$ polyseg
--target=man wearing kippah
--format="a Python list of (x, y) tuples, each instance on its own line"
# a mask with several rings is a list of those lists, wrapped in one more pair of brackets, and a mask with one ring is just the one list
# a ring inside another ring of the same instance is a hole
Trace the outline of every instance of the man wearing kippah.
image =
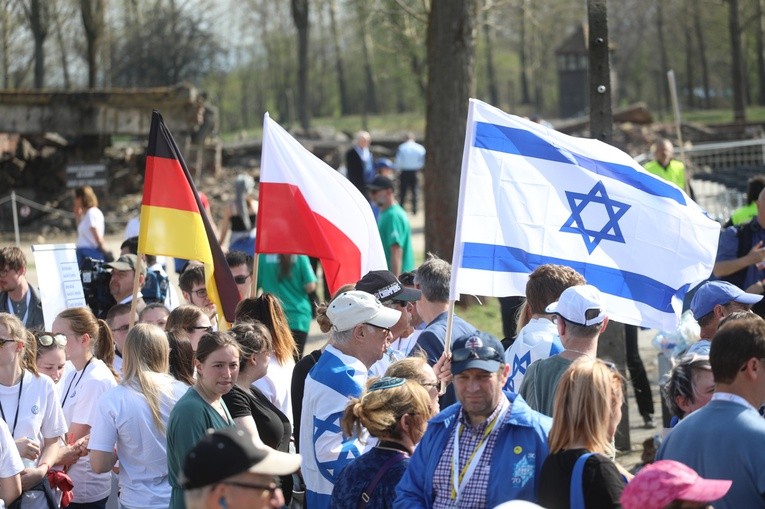
[(504, 361), (502, 344), (494, 337), (484, 332), (475, 332), (457, 338), (453, 344), (451, 369), (454, 376), (453, 384), (458, 402), (441, 412), (429, 422), (427, 431), (411, 458), (407, 471), (397, 487), (394, 509), (458, 507), (462, 509), (493, 507), (510, 500), (536, 501), (537, 481), (543, 463), (548, 453), (547, 438), (551, 423), (550, 419), (530, 409), (519, 395), (502, 390), (511, 369)]

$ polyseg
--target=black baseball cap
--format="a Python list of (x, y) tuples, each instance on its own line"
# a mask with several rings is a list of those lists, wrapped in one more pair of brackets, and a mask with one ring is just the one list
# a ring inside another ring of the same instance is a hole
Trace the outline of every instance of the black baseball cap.
[(420, 290), (404, 287), (399, 281), (393, 273), (387, 270), (376, 270), (369, 272), (357, 282), (355, 286), (356, 290), (365, 292), (373, 295), (382, 302), (390, 301), (409, 302), (419, 301), (421, 294)]

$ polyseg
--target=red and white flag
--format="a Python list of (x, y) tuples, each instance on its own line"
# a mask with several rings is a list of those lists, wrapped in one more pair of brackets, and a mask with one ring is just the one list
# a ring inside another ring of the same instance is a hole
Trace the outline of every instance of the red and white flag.
[(311, 153), (266, 114), (264, 118), (263, 139), (255, 253), (305, 254), (320, 259), (329, 289), (333, 293), (342, 285), (356, 282), (369, 271), (387, 268), (381, 240), (371, 208), (364, 196), (342, 175)]

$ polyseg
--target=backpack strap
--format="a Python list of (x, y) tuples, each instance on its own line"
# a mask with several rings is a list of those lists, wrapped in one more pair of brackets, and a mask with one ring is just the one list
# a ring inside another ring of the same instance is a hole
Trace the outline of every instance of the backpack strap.
[(370, 500), (371, 495), (382, 478), (394, 465), (404, 460), (407, 456), (402, 452), (399, 452), (387, 460), (380, 468), (375, 476), (362, 492), (357, 507), (360, 509), (364, 509)]
[(583, 472), (586, 461), (595, 453), (585, 453), (578, 458), (574, 466), (571, 479), (570, 494), (570, 509), (585, 509), (585, 505), (583, 489)]

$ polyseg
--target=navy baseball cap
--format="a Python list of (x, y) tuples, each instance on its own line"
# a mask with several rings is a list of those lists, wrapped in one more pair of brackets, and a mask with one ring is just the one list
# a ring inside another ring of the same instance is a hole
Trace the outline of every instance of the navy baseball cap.
[(492, 335), (485, 332), (477, 331), (457, 338), (452, 345), (452, 374), (458, 374), (468, 369), (474, 368), (483, 370), (489, 372), (496, 372), (504, 362), (504, 349), (500, 341)]
[(369, 271), (362, 279), (357, 282), (355, 286), (356, 290), (370, 293), (383, 303), (390, 301), (396, 301), (413, 302), (419, 300), (422, 291), (416, 289), (404, 287), (392, 272), (385, 270)]
[(729, 282), (723, 281), (709, 281), (702, 284), (696, 292), (692, 299), (690, 307), (696, 320), (712, 312), (717, 304), (724, 305), (732, 302), (736, 302), (750, 306), (757, 303), (762, 300), (763, 296), (747, 293)]

